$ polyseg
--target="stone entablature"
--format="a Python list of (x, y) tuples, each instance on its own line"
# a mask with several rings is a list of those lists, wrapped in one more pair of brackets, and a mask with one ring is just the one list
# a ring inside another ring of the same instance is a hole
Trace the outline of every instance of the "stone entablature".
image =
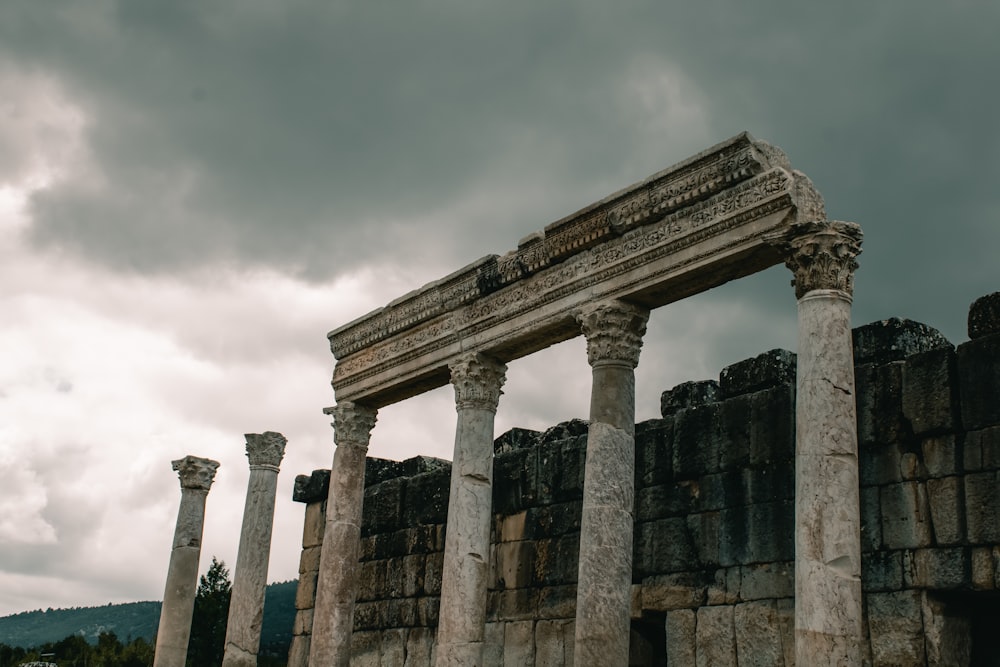
[(618, 298), (648, 308), (661, 306), (784, 261), (772, 239), (796, 222), (825, 221), (822, 199), (805, 175), (792, 170), (782, 151), (743, 133), (577, 212), (521, 240), (517, 249), (502, 256), (490, 255), (329, 333), (330, 347), (338, 362), (332, 379), (338, 401), (351, 400), (376, 408), (448, 383), (448, 364), (461, 352), (479, 351), (506, 362), (581, 334), (574, 313), (583, 304)]

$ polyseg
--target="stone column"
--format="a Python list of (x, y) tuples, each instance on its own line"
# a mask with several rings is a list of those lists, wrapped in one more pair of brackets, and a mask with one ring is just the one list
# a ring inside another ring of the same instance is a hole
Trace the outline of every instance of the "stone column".
[(861, 664), (863, 643), (858, 452), (851, 319), (853, 277), (861, 247), (862, 232), (856, 224), (843, 222), (808, 222), (795, 225), (787, 236), (786, 265), (793, 271), (799, 323), (796, 412), (795, 515), (795, 612), (796, 664), (813, 666)]
[(284, 454), (286, 439), (279, 433), (269, 431), (262, 434), (246, 434), (246, 453), (251, 467), (228, 617), (223, 667), (256, 667), (259, 649), (279, 466)]
[(154, 667), (185, 667), (198, 579), (198, 573), (206, 500), (219, 464), (217, 461), (190, 456), (172, 462), (173, 470), (178, 472), (181, 485), (181, 497), (156, 640)]
[(376, 411), (349, 401), (323, 411), (332, 415), (336, 448), (332, 468), (312, 630), (309, 665), (313, 667), (349, 667), (354, 611), (358, 584), (360, 531), (362, 518), (366, 454), (371, 432), (376, 420)]
[(588, 356), (593, 378), (582, 512), (575, 634), (574, 664), (579, 666), (628, 665), (629, 650), (633, 531), (635, 387), (634, 375), (648, 318), (647, 310), (619, 301), (613, 301), (588, 307), (579, 313), (578, 318), (587, 341)]
[(493, 442), (494, 420), (507, 366), (483, 354), (471, 353), (462, 356), (450, 365), (452, 383), (456, 392), (457, 423), (450, 489), (436, 655), (436, 667), (467, 667), (482, 665), (489, 570), (490, 528), (492, 516)]

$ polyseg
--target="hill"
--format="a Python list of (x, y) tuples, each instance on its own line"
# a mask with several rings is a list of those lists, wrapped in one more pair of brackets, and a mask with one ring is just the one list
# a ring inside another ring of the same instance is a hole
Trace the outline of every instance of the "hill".
[[(95, 645), (100, 632), (112, 632), (123, 641), (140, 637), (152, 641), (158, 627), (161, 603), (152, 601), (139, 602), (90, 607), (28, 611), (0, 618), (0, 644), (27, 648), (58, 641), (70, 635), (78, 635)], [(262, 654), (280, 655), (288, 650), (295, 613), (294, 603), (297, 580), (268, 585), (266, 592), (261, 645)]]

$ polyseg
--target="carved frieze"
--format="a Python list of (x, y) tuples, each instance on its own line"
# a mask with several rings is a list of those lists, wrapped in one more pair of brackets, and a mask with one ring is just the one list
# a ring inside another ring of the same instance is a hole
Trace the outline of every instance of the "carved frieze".
[(337, 446), (359, 446), (367, 448), (370, 438), (370, 433), (376, 423), (377, 411), (350, 401), (342, 401), (335, 406), (325, 408), (324, 413), (333, 416), (334, 439)]
[(182, 488), (195, 489), (209, 491), (220, 463), (216, 461), (188, 455), (181, 459), (172, 461), (172, 467), (178, 474)]
[(251, 468), (263, 468), (277, 471), (283, 458), (287, 440), (281, 433), (268, 431), (262, 434), (245, 434), (246, 446), (246, 453)]
[(785, 236), (786, 265), (793, 272), (796, 297), (801, 298), (810, 291), (823, 289), (843, 291), (849, 295), (853, 294), (853, 275), (858, 266), (856, 258), (861, 252), (862, 230), (857, 224), (850, 222), (807, 221), (792, 226)]
[(636, 368), (649, 314), (648, 310), (620, 301), (611, 301), (586, 306), (576, 314), (587, 343), (588, 360), (591, 366), (606, 362), (624, 362)]
[(451, 382), (454, 387), (456, 399), (456, 405), (459, 410), (468, 408), (489, 410), (495, 412), (502, 392), (501, 388), (505, 381), (506, 365), (482, 353), (467, 353), (457, 358), (450, 364)]

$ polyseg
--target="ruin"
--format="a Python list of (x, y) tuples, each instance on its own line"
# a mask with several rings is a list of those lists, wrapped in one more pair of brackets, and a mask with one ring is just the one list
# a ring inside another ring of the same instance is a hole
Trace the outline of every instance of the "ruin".
[(792, 270), (799, 309), (799, 345), (796, 388), (795, 513), (795, 651), (799, 664), (860, 664), (864, 642), (861, 578), (861, 528), (850, 308), (861, 231), (857, 224), (827, 221), (821, 197), (805, 175), (793, 169), (782, 151), (743, 133), (528, 236), (505, 256), (488, 256), (328, 334), (337, 361), (332, 379), (338, 405), (331, 410), (337, 447), (331, 473), (309, 651), (310, 665), (349, 665), (356, 608), (367, 445), (379, 408), (450, 382), (455, 387), (458, 422), (450, 485), (453, 505), (449, 508), (435, 646), (434, 665), (479, 665), (486, 661), (490, 533), (493, 522), (493, 425), (506, 363), (575, 336), (585, 335), (593, 379), (578, 544), (573, 631), (564, 660), (546, 663), (586, 665), (628, 665), (635, 568), (634, 558), (635, 457), (634, 376), (649, 311), (782, 262)]
[[(862, 615), (861, 664), (910, 667), (997, 664), (994, 633), (1000, 610), (1000, 292), (978, 300), (969, 311), (969, 340), (956, 348), (933, 328), (909, 320), (886, 319), (852, 330), (859, 448)], [(662, 393), (661, 418), (635, 424), (635, 499), (628, 665), (799, 665), (795, 653), (796, 354), (774, 350), (724, 368), (717, 379), (685, 383)], [(589, 423), (575, 419), (541, 432), (513, 429), (495, 440), (486, 613), (482, 665), (572, 665), (575, 638), (578, 568)], [(367, 459), (350, 665), (422, 667), (432, 665), (443, 584), (452, 463), (417, 456), (403, 462)], [(294, 639), (288, 665), (306, 666), (331, 471), (321, 470), (297, 478), (294, 499), (306, 505)]]

